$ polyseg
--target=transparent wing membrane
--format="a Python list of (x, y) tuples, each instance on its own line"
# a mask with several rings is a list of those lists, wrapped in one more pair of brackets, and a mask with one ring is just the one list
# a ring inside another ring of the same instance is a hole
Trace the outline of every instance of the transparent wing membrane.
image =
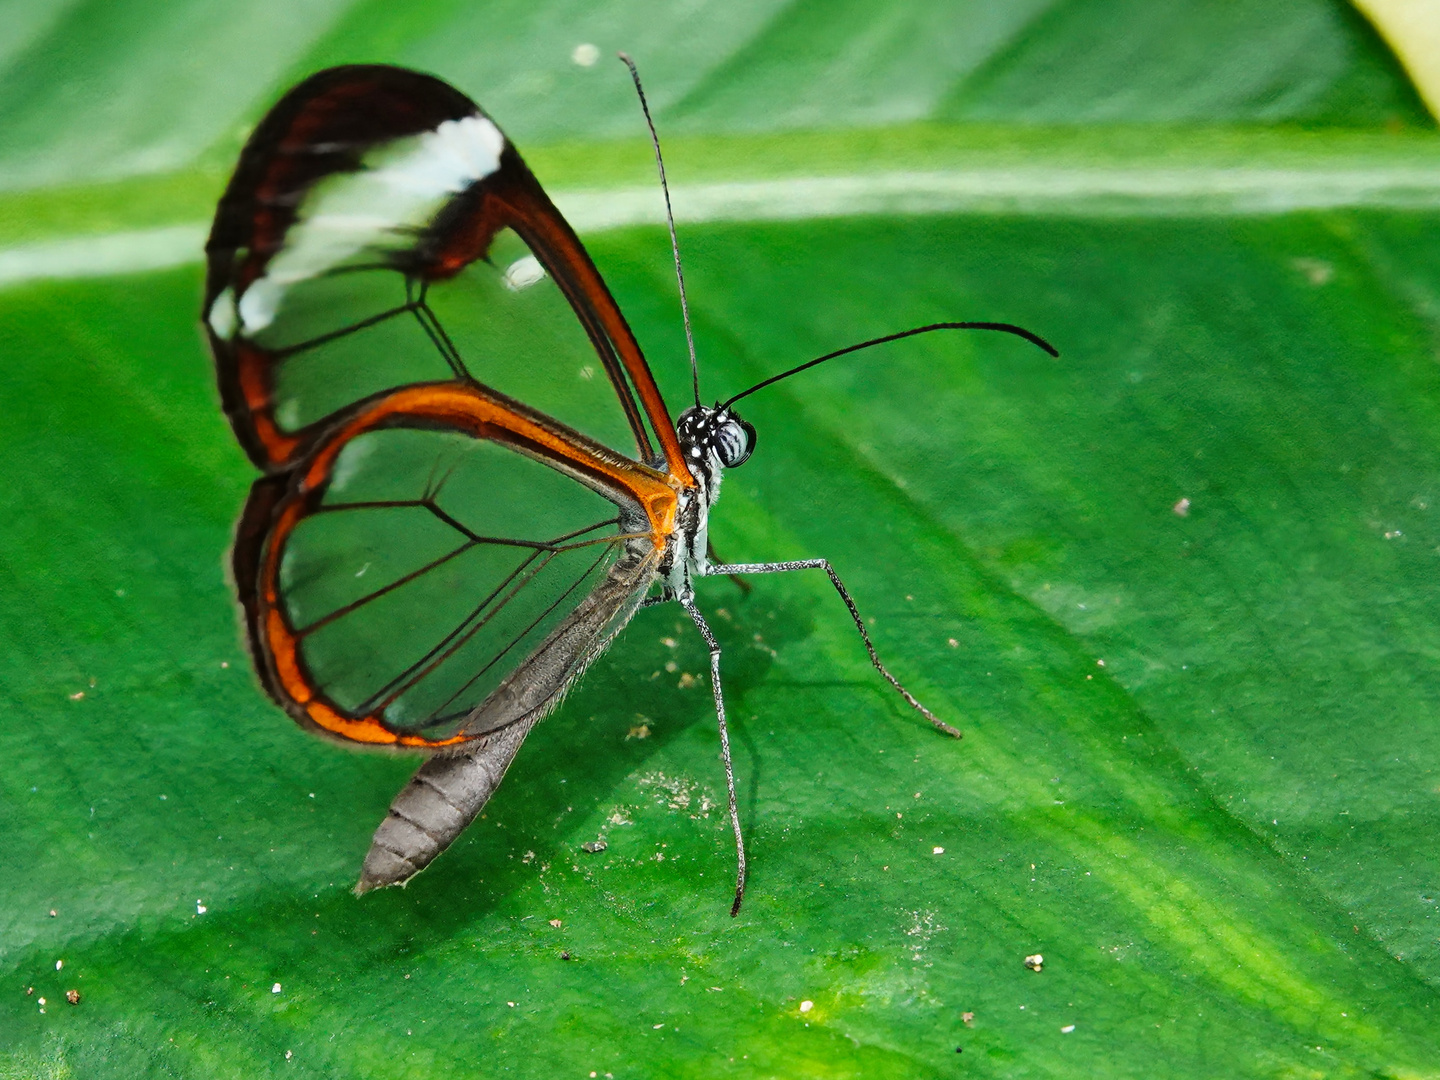
[(381, 65), (353, 65), (320, 71), (287, 93), (255, 127), (220, 202), (207, 245), (208, 273), (202, 319), (214, 354), (222, 402), (239, 441), (262, 472), (238, 528), (232, 564), (258, 670), (274, 699), (302, 724), (354, 742), (419, 746), (463, 740), (500, 725), (539, 717), (630, 614), (653, 580), (674, 522), (678, 491), (692, 483), (673, 426), (637, 343), (585, 250), (497, 126), (466, 96), (432, 76)]
[(299, 642), (299, 655), (316, 687), (349, 716), (379, 715), (395, 730), (442, 739), (462, 727), (467, 716), (564, 620), (624, 552), (616, 505), (548, 467), (495, 443), (444, 432), (397, 429), (369, 432), (344, 447), (322, 502), (288, 537), (280, 569), (284, 613)]
[(632, 334), (582, 246), (499, 129), (473, 102), (439, 80), (394, 68), (357, 66), (323, 71), (290, 92), (255, 129), (220, 204), (207, 246), (209, 268), (203, 317), (215, 353), (222, 397), (237, 435), (258, 466), (271, 471), (294, 463), (324, 437), (327, 421), (355, 403), (406, 385), (451, 380), (489, 387), (629, 456), (652, 464), (659, 449), (673, 468), (684, 469), (662, 400)]
[(295, 434), (359, 400), (402, 385), (453, 378), (470, 379), (526, 404), (605, 444), (628, 449), (636, 445), (629, 417), (591, 340), (568, 301), (531, 249), (509, 228), (495, 236), (486, 259), (474, 262), (452, 278), (428, 283), (377, 261), (375, 251), (357, 252), (356, 260), (288, 287), (268, 322), (247, 340), (273, 364), (271, 409), (283, 434)]

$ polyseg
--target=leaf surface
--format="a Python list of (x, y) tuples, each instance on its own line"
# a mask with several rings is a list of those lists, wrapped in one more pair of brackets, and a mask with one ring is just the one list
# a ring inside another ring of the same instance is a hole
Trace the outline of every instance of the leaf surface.
[[(728, 476), (711, 531), (726, 559), (831, 558), (895, 673), (966, 739), (940, 738), (875, 677), (834, 593), (820, 574), (701, 583), (721, 643), (753, 876), (741, 918), (727, 917), (732, 858), (702, 646), (674, 609), (647, 609), (527, 744), (484, 819), (407, 889), (349, 895), (371, 832), (415, 760), (345, 752), (294, 728), (253, 685), (220, 563), (252, 474), (221, 417), (195, 322), (199, 269), (20, 283), (0, 291), (0, 462), (0, 757), (0, 1076), (867, 1076), (1174, 1076), (1434, 1076), (1440, 1056), (1440, 728), (1436, 728), (1440, 541), (1440, 210), (1393, 184), (1353, 204), (1249, 206), (1193, 195), (999, 201), (944, 212), (694, 223), (681, 232), (707, 399), (854, 340), (938, 319), (1014, 320), (1056, 342), (1061, 360), (997, 335), (935, 335), (860, 354), (757, 394), (743, 411), (760, 433), (755, 458)], [(171, 144), (186, 171), (101, 184), (102, 166), (0, 201), (7, 244), (190, 222), (214, 196), (237, 116), (257, 112), (298, 66), (380, 56), (460, 78), (520, 139), (567, 139), (531, 153), (547, 182), (598, 189), (648, 183), (643, 143), (592, 143), (635, 122), (621, 78), (589, 100), (569, 52), (578, 40), (651, 34), (661, 115), (677, 126), (682, 185), (968, 168), (1157, 176), (1300, 170), (1408, 177), (1434, 169), (1434, 133), (1393, 63), (1347, 7), (1292, 0), (1261, 21), (1294, 50), (1229, 48), (1261, 7), (1230, 5), (1227, 24), (1193, 23), (1201, 6), (1121, 5), (1130, 40), (1159, 42), (1147, 67), (1107, 52), (1047, 88), (1034, 75), (1099, 32), (1093, 5), (952, 6), (972, 53), (920, 32), (940, 23), (926, 5), (871, 5), (832, 25), (815, 4), (705, 8), (707, 40), (677, 38), (663, 20), (497, 3), (485, 13), (534, 52), (502, 54), (485, 78), (463, 65), (497, 55), (468, 4), (395, 15), (390, 4), (319, 8), (226, 110), (196, 103), (193, 126), (126, 127), (113, 137), (138, 155)], [(79, 4), (28, 13), (0, 101), (22, 101), (3, 167), (69, 160), (93, 120), (19, 79), (44, 51), (115, 53), (76, 94), (159, 67), (153, 41), (222, 32), (201, 4), (104, 40)], [(664, 231), (636, 226), (586, 237), (676, 407), (688, 382)], [(557, 80), (527, 105), (522, 60)], [(1273, 119), (1313, 126), (1307, 132), (1215, 126)], [(112, 4), (105, 25), (142, 22), (140, 5)]]

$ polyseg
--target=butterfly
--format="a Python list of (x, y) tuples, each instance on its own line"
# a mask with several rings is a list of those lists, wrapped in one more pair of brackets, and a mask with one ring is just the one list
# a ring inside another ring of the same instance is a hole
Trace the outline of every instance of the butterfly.
[[(721, 565), (711, 560), (706, 525), (725, 472), (750, 458), (757, 436), (733, 403), (774, 381), (874, 341), (814, 359), (713, 406), (702, 405), (691, 343), (695, 403), (673, 421), (635, 337), (581, 242), (493, 120), (460, 91), (430, 75), (387, 65), (352, 65), (318, 72), (289, 91), (254, 128), (219, 204), (209, 238), (202, 320), (214, 357), (222, 404), (241, 446), (260, 471), (236, 527), (229, 566), (255, 669), (268, 695), (304, 728), (340, 742), (429, 752), (375, 833), (355, 892), (408, 881), (451, 843), (485, 806), (526, 737), (643, 605), (678, 602), (707, 643), (739, 871), (732, 913), (739, 911), (746, 874), (720, 675), (721, 650), (694, 598), (695, 578), (821, 569), (839, 592), (878, 672), (939, 730), (960, 734), (924, 708), (880, 663), (853, 600), (827, 560)], [(1054, 350), (1030, 332), (1006, 324), (958, 323), (919, 328), (876, 341), (942, 328), (997, 328)]]

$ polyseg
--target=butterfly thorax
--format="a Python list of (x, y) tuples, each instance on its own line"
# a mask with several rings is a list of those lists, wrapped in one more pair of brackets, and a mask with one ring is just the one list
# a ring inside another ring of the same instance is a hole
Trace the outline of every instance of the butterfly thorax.
[(693, 594), (692, 579), (707, 573), (708, 513), (718, 498), (724, 469), (738, 466), (749, 458), (755, 446), (755, 429), (727, 408), (717, 405), (713, 407), (697, 405), (683, 412), (676, 423), (676, 432), (685, 460), (696, 486), (681, 493), (677, 510), (676, 530), (661, 570), (667, 595), (687, 597)]

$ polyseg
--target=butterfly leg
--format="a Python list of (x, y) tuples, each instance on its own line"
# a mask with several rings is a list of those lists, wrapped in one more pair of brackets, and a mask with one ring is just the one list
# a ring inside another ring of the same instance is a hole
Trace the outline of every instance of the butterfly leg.
[(720, 671), (721, 651), (717, 640), (691, 598), (681, 597), (680, 601), (710, 648), (711, 678), (721, 745), (721, 751), (727, 784), (728, 806), (737, 849), (737, 879), (735, 896), (731, 912), (732, 917), (737, 915), (742, 902), (746, 877), (746, 855), (739, 817), (733, 767), (727, 728)]
[(922, 704), (889, 672), (880, 659), (873, 645), (860, 613), (840, 578), (828, 561), (823, 558), (797, 561), (753, 564), (721, 564), (707, 567), (707, 575), (724, 574), (731, 575), (777, 573), (809, 569), (823, 569), (846, 606), (875, 668), (886, 681), (900, 693), (907, 703), (927, 719), (938, 730), (957, 739), (963, 736), (959, 730), (939, 719)]
[[(748, 597), (752, 591), (752, 586), (741, 577), (735, 574), (728, 574), (729, 578), (740, 590), (743, 595)], [(718, 564), (723, 562), (712, 544), (707, 537), (707, 560), (712, 564)]]

